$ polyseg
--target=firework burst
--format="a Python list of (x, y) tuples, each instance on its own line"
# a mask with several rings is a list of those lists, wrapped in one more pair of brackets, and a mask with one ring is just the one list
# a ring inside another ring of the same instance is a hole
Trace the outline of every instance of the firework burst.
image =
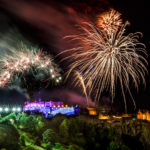
[[(53, 61), (52, 57), (48, 55), (45, 55), (42, 51), (35, 48), (31, 48), (31, 49), (28, 48), (23, 44), (20, 45), (19, 50), (13, 49), (4, 52), (3, 55), (0, 56), (0, 87), (6, 86), (7, 85), (13, 81), (13, 80), (21, 75), (23, 75), (27, 72), (31, 71), (33, 72), (32, 68), (36, 68), (33, 70), (36, 70), (37, 73), (41, 71), (41, 70), (45, 73), (46, 73), (48, 77), (45, 81), (52, 79), (55, 80), (56, 83), (59, 83), (61, 80), (60, 69)], [(44, 81), (44, 79), (41, 80)]]
[[(72, 35), (67, 37), (74, 41), (76, 41), (77, 47), (72, 48), (61, 53), (71, 52), (69, 56), (64, 58), (64, 60), (72, 58), (73, 62), (68, 66), (69, 69), (66, 77), (70, 76), (70, 73), (77, 69), (79, 69), (82, 73), (82, 78), (84, 85), (88, 92), (89, 97), (93, 92), (95, 96), (95, 100), (99, 100), (102, 92), (105, 91), (109, 91), (113, 99), (115, 95), (115, 91), (116, 85), (120, 85), (125, 105), (125, 110), (127, 110), (126, 100), (125, 95), (125, 91), (127, 90), (131, 96), (130, 88), (129, 84), (132, 83), (137, 90), (140, 82), (145, 84), (145, 80), (144, 76), (146, 71), (147, 71), (146, 66), (147, 62), (144, 56), (147, 55), (144, 44), (139, 42), (138, 38), (142, 35), (139, 32), (135, 33), (131, 33), (125, 36), (125, 29), (127, 25), (127, 21), (126, 23), (122, 25), (118, 31), (110, 34), (104, 31), (99, 28), (96, 28), (93, 24), (85, 23), (88, 28), (81, 26), (82, 33), (78, 35)], [(133, 97), (132, 99), (135, 106), (136, 106)]]
[(121, 14), (115, 10), (113, 9), (111, 9), (107, 12), (105, 12), (99, 15), (98, 14), (97, 21), (97, 26), (109, 34), (110, 34), (117, 31), (122, 24)]

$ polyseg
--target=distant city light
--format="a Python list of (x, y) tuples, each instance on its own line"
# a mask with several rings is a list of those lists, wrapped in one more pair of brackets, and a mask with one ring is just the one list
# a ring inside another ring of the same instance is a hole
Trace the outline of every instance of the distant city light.
[(17, 111), (21, 111), (21, 108), (17, 108)]
[(5, 107), (7, 108), (3, 109), (7, 112), (9, 111), (9, 108)]
[(15, 112), (16, 110), (16, 108), (14, 108), (11, 110)]

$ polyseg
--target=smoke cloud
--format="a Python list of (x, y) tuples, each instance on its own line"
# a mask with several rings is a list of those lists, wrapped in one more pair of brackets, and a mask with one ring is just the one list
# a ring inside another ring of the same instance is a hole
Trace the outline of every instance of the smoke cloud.
[[(32, 1), (29, 3), (26, 1), (21, 1), (15, 0), (10, 4), (10, 0), (2, 0), (2, 2), (0, 5), (0, 7), (2, 7), (6, 9), (14, 15), (23, 21), (27, 23), (37, 30), (38, 31), (38, 35), (43, 42), (50, 45), (51, 46), (55, 47), (61, 51), (62, 50), (68, 48), (68, 42), (66, 42), (63, 38), (67, 35), (74, 34), (76, 33), (76, 29), (75, 25), (81, 22), (83, 17), (83, 16), (78, 14), (71, 8), (66, 7), (62, 5), (59, 8), (59, 4), (56, 8), (51, 4), (49, 4), (43, 3), (39, 1)], [(57, 4), (58, 3), (54, 4), (57, 5)]]
[(12, 86), (8, 88), (0, 88), (0, 104), (7, 105), (15, 104), (19, 105), (24, 103), (25, 100), (29, 99), (29, 96), (26, 90), (27, 89), (24, 89), (18, 86)]
[[(39, 100), (37, 99), (42, 98), (43, 101), (49, 101), (47, 100), (58, 101), (62, 101), (67, 104), (73, 105), (77, 105), (76, 104), (80, 106), (81, 107), (87, 107), (87, 99), (85, 97), (78, 94), (76, 92), (65, 89), (57, 89), (50, 91), (46, 90), (42, 90), (39, 92), (34, 93), (34, 100)], [(95, 103), (93, 102), (92, 101), (90, 98), (88, 98), (89, 106), (95, 106)]]

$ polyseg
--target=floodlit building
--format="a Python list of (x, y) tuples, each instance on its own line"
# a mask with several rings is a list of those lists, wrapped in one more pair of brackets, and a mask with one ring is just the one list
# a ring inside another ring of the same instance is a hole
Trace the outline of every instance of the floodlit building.
[(26, 101), (24, 106), (23, 107), (23, 111), (26, 112), (32, 112), (30, 113), (38, 112), (44, 115), (46, 119), (47, 118), (51, 118), (55, 116), (57, 114), (63, 114), (68, 116), (71, 115), (78, 115), (80, 112), (80, 110), (78, 106), (72, 107), (74, 106), (68, 106), (66, 103), (66, 106), (63, 102), (59, 101), (56, 102), (52, 101), (45, 102), (41, 101), (37, 102), (30, 102)]
[(139, 110), (137, 114), (137, 119), (150, 121), (150, 112), (147, 110), (144, 111), (143, 109), (143, 111)]
[(79, 115), (80, 113), (80, 108), (77, 106), (69, 106), (60, 101), (54, 102), (56, 101), (46, 101), (46, 102), (39, 100), (40, 101), (36, 101), (32, 102), (26, 101), (23, 106), (19, 105), (20, 106), (15, 105), (17, 106), (5, 105), (0, 105), (0, 114), (12, 113), (13, 112), (17, 113), (22, 112), (29, 112), (29, 114), (34, 114), (36, 112), (45, 116), (45, 118), (51, 118), (58, 114), (63, 114), (68, 116), (71, 115)]

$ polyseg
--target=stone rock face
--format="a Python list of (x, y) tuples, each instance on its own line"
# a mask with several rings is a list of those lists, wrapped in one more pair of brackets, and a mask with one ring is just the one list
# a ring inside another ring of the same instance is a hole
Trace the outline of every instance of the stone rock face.
[(17, 131), (12, 125), (0, 124), (0, 148), (6, 148), (8, 150), (16, 150), (18, 147), (19, 139), (19, 135)]

